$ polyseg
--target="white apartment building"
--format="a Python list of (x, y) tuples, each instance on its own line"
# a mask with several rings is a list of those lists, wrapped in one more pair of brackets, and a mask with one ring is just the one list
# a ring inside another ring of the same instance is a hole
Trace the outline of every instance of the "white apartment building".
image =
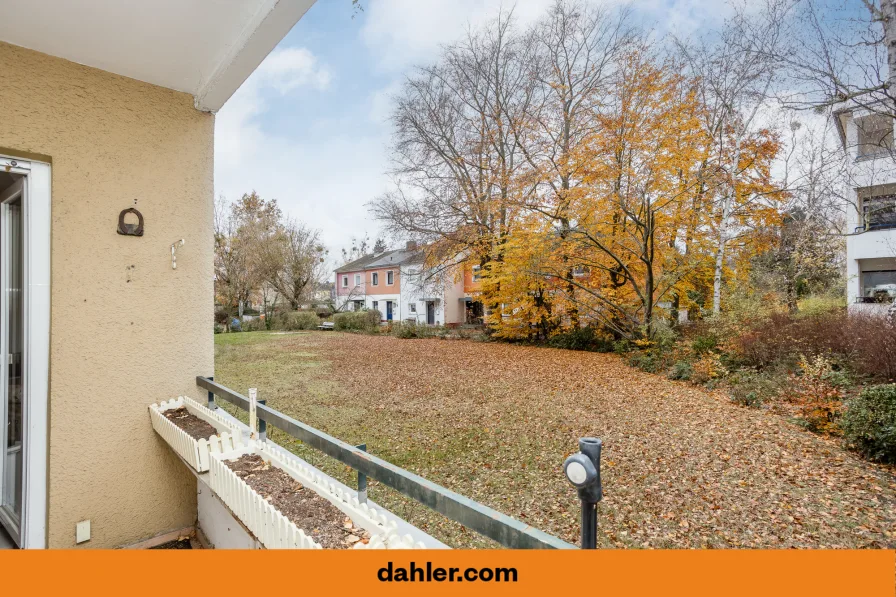
[(852, 182), (855, 208), (850, 210), (847, 220), (847, 297), (851, 310), (864, 310), (884, 313), (896, 296), (896, 155), (893, 144), (894, 120), (890, 114), (878, 113), (861, 106), (845, 106), (834, 113), (844, 150), (851, 161)]

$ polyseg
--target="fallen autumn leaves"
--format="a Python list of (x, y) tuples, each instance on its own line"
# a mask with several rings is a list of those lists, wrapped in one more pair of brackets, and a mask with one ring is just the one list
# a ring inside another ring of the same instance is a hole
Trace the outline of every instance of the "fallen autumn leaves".
[[(452, 489), (574, 543), (578, 537), (578, 502), (560, 467), (566, 455), (575, 450), (578, 436), (600, 436), (605, 443), (603, 470), (605, 497), (599, 512), (599, 546), (669, 548), (730, 547), (896, 547), (896, 479), (892, 470), (857, 459), (837, 444), (798, 429), (776, 415), (735, 406), (723, 396), (629, 368), (616, 356), (468, 341), (414, 340), (333, 333), (286, 335), (259, 334), (233, 345), (219, 342), (216, 352), (216, 379), (239, 391), (253, 385), (271, 406), (351, 443), (366, 442), (371, 452)], [(454, 547), (483, 547), (496, 545), (383, 487), (372, 483), (370, 497)], [(352, 485), (353, 476), (343, 467), (319, 455), (313, 462)], [(288, 438), (279, 433), (274, 440), (286, 445)], [(309, 450), (297, 446), (298, 454), (309, 458)]]

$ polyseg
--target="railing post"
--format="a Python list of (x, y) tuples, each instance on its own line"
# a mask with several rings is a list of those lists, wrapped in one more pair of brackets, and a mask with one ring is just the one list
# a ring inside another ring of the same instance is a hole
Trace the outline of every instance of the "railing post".
[(249, 419), (248, 424), (250, 431), (250, 438), (257, 439), (256, 433), (257, 425), (257, 388), (249, 388), (248, 392), (249, 402)]
[[(367, 475), (359, 471), (357, 474), (358, 478), (357, 482), (358, 492), (358, 501), (363, 504), (367, 502)], [(358, 449), (365, 452), (367, 451), (367, 447), (366, 443), (357, 446)]]
[(569, 456), (564, 463), (564, 471), (569, 481), (577, 488), (579, 498), (581, 502), (581, 549), (596, 549), (597, 537), (597, 514), (596, 505), (602, 498), (602, 489), (600, 473), (600, 463), (602, 444), (600, 439), (586, 437), (579, 440), (579, 453)]
[[(215, 393), (209, 390), (208, 393), (208, 407), (211, 411), (217, 408), (217, 404), (215, 402)], [(210, 375), (207, 379), (210, 381), (214, 381), (214, 377)]]
[[(263, 417), (258, 417), (258, 437), (260, 442), (266, 442), (266, 431), (267, 423)], [(257, 400), (257, 404), (266, 405), (266, 399)]]

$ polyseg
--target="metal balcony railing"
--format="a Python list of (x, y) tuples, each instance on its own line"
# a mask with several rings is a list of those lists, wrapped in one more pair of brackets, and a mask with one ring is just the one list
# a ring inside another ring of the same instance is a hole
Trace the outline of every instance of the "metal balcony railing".
[[(269, 407), (259, 400), (256, 407), (256, 412), (259, 423), (259, 436), (264, 440), (267, 424), (275, 427), (298, 439), (307, 445), (347, 465), (359, 473), (394, 489), (435, 511), (509, 548), (538, 549), (576, 549), (573, 545), (401, 468), (368, 453), (361, 447), (353, 446), (305, 424)], [(243, 410), (248, 411), (251, 403), (248, 398), (208, 378), (199, 376), (196, 380), (198, 386), (208, 391), (208, 408), (217, 408), (215, 397), (225, 400)]]

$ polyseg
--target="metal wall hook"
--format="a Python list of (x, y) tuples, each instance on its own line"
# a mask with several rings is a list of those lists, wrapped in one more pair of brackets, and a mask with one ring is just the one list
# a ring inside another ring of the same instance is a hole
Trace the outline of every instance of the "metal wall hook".
[(170, 250), (171, 248), (171, 259), (172, 269), (177, 269), (176, 260), (176, 253), (177, 249), (185, 244), (185, 239), (181, 239), (171, 245)]

